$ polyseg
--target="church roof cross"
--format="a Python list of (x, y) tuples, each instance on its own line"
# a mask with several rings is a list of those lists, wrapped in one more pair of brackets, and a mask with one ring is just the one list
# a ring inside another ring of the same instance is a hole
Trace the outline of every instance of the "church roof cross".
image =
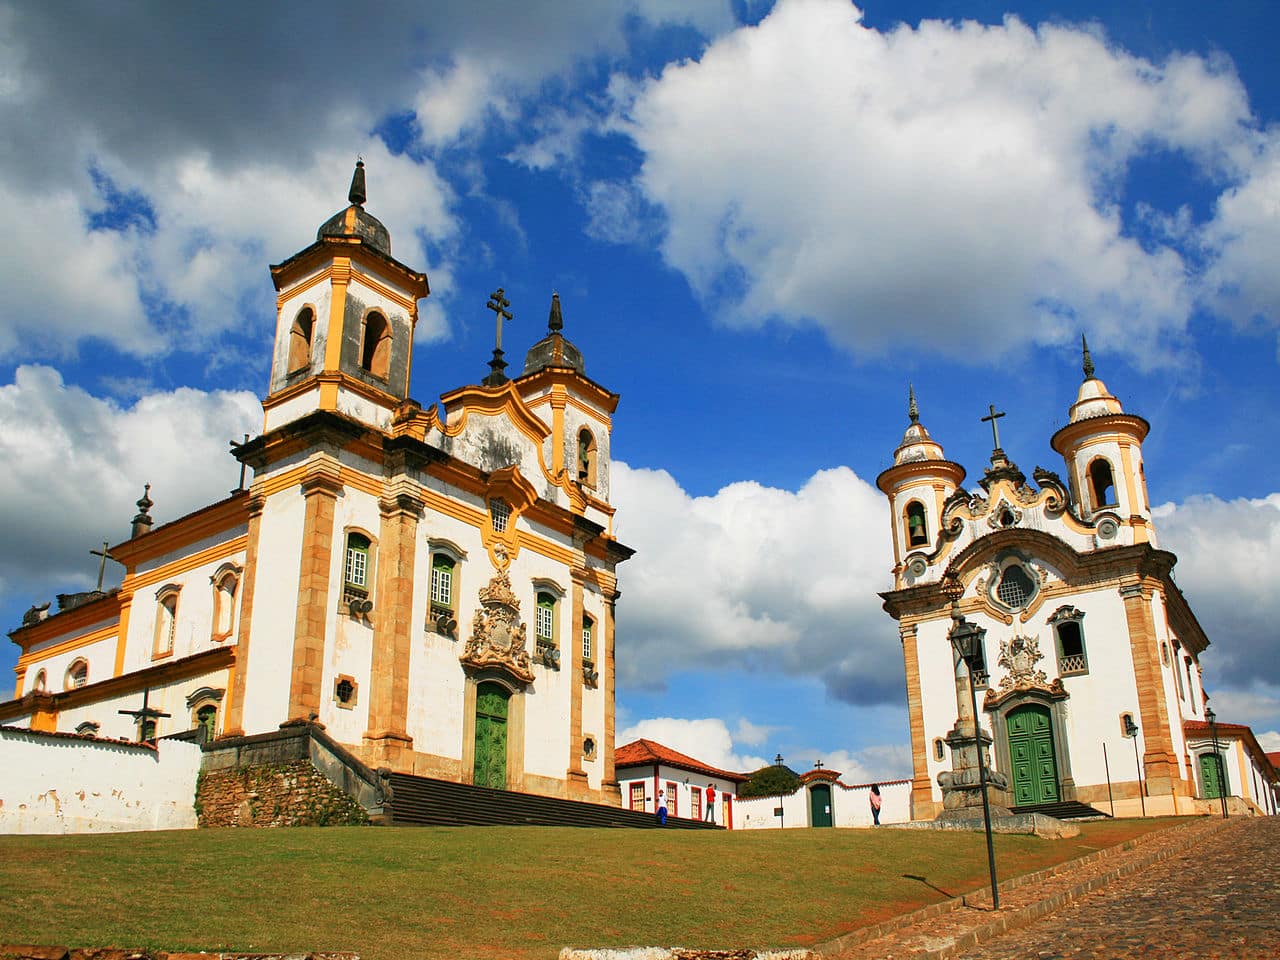
[(981, 422), (990, 422), (992, 428), (994, 449), (1001, 450), (1000, 444), (997, 420), (1007, 415), (1003, 412), (997, 412), (993, 404), (989, 405), (989, 415), (981, 418)]
[(103, 584), (105, 569), (105, 564), (107, 560), (119, 563), (120, 561), (109, 553), (109, 541), (103, 541), (102, 546), (102, 550), (89, 550), (90, 554), (101, 558), (100, 560), (97, 581), (96, 592), (101, 593)]
[(496, 345), (492, 359), (489, 364), (492, 372), (484, 379), (483, 383), (488, 386), (499, 386), (508, 381), (505, 372), (506, 364), (503, 360), (502, 340), (503, 320), (509, 321), (513, 319), (512, 313), (507, 309), (510, 305), (510, 301), (506, 298), (504, 288), (500, 287), (495, 292), (491, 293), (486, 308), (495, 312), (496, 324)]

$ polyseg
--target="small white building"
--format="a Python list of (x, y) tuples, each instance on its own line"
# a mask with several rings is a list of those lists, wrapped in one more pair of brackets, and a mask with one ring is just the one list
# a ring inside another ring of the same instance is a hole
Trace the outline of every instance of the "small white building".
[[(699, 820), (713, 819), (716, 824), (733, 830), (740, 827), (736, 810), (738, 786), (749, 776), (713, 767), (654, 741), (642, 738), (617, 748), (615, 752), (615, 766), (624, 808), (656, 813), (659, 791), (665, 800), (669, 817)], [(714, 796), (708, 810), (708, 798), (713, 790)]]
[(871, 787), (878, 786), (881, 798), (880, 824), (911, 821), (911, 780), (907, 779), (870, 783), (846, 784), (837, 770), (815, 769), (802, 774), (797, 789), (789, 794), (739, 799), (737, 822), (740, 829), (787, 829), (821, 827), (861, 828), (874, 826), (871, 801)]

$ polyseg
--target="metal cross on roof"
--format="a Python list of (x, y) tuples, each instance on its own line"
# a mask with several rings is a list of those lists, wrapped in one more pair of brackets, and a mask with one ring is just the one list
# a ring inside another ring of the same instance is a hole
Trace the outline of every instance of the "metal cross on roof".
[(91, 555), (100, 556), (100, 561), (97, 581), (96, 592), (101, 593), (102, 589), (105, 570), (105, 564), (108, 559), (118, 563), (121, 562), (109, 553), (109, 541), (103, 541), (101, 551), (97, 550), (93, 550), (89, 551)]
[(144, 694), (142, 706), (139, 710), (118, 710), (119, 714), (133, 716), (138, 727), (138, 741), (141, 742), (154, 740), (154, 736), (150, 738), (144, 737), (146, 721), (161, 718), (168, 718), (172, 715), (149, 707), (149, 688), (144, 688)]
[(486, 386), (499, 386), (508, 381), (504, 371), (507, 364), (503, 361), (502, 338), (503, 321), (513, 319), (513, 315), (506, 308), (510, 306), (510, 302), (505, 296), (504, 288), (500, 287), (491, 294), (486, 307), (495, 312), (496, 322), (496, 345), (492, 359), (489, 364), (491, 372), (483, 381)]
[(994, 448), (998, 450), (1001, 449), (999, 440), (997, 420), (1005, 416), (1005, 412), (997, 412), (993, 404), (989, 405), (989, 415), (981, 418), (981, 422), (990, 422), (992, 427)]

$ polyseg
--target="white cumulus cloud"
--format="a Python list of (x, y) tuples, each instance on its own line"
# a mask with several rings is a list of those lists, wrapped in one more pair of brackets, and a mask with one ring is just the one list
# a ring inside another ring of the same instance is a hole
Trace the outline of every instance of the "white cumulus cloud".
[[(861, 25), (859, 12), (843, 0), (782, 0), (762, 23), (719, 37), (699, 59), (670, 65), (637, 94), (627, 86), (619, 122), (645, 156), (637, 184), (667, 215), (664, 256), (731, 325), (818, 323), (835, 342), (862, 351), (910, 341), (916, 348), (988, 359), (1029, 343), (1063, 343), (1085, 328), (1101, 347), (1127, 353), (1143, 368), (1177, 360), (1201, 286), (1179, 245), (1137, 240), (1124, 208), (1124, 180), (1134, 160), (1163, 150), (1187, 158), (1209, 184), (1246, 182), (1256, 167), (1257, 140), (1245, 90), (1227, 62), (1177, 54), (1156, 64), (1120, 51), (1095, 29), (1045, 24), (1035, 29), (1010, 16), (998, 26), (930, 21), (884, 33)], [(1249, 307), (1280, 318), (1273, 277), (1257, 270)], [(1220, 267), (1232, 276), (1261, 262), (1243, 240)], [(1243, 193), (1275, 192), (1259, 185)], [(1254, 234), (1272, 229), (1256, 221)]]

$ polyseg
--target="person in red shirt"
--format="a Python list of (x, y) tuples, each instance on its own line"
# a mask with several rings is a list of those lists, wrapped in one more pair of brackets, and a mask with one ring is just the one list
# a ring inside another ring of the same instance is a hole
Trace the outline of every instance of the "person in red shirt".
[(713, 785), (709, 783), (705, 792), (706, 808), (705, 820), (714, 824), (715, 822), (715, 802), (716, 792)]

